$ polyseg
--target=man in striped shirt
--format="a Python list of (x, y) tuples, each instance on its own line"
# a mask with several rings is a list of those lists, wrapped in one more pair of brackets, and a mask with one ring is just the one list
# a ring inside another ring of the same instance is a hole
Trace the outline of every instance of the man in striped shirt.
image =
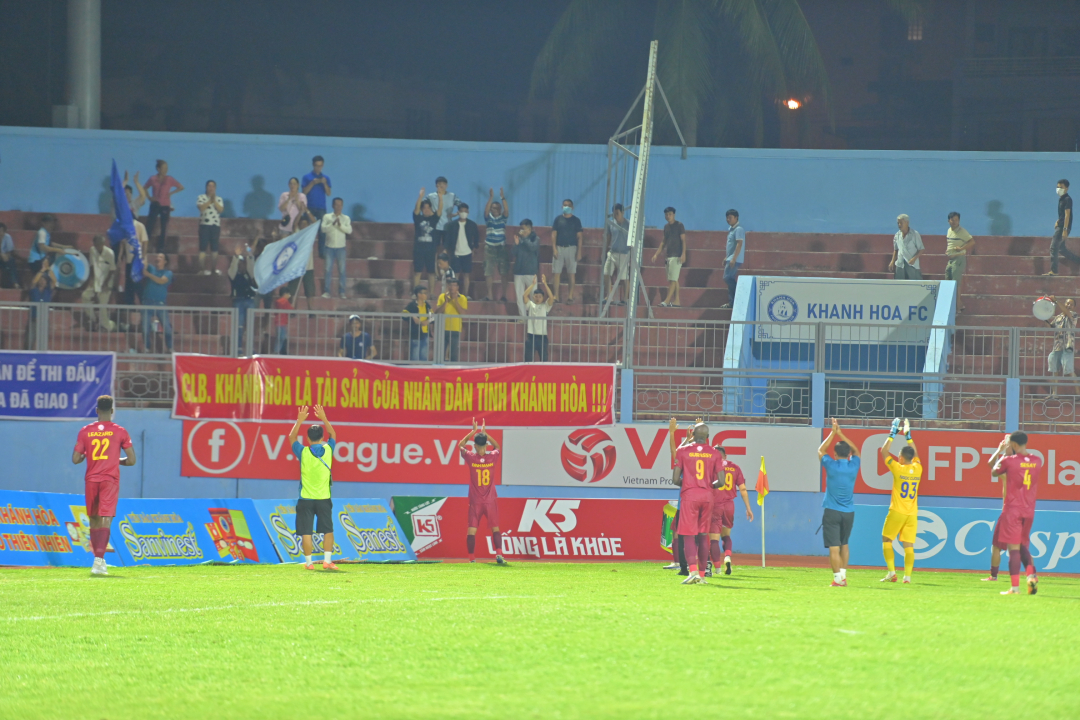
[[(484, 300), (499, 299), (506, 303), (505, 287), (509, 273), (509, 255), (505, 240), (505, 228), (508, 218), (508, 205), (502, 188), (500, 188), (500, 202), (494, 201), (494, 191), (491, 187), (485, 210), (486, 233), (485, 244), (484, 272), (487, 283), (487, 296)], [(498, 290), (493, 292), (493, 280), (497, 270), (499, 281)]]

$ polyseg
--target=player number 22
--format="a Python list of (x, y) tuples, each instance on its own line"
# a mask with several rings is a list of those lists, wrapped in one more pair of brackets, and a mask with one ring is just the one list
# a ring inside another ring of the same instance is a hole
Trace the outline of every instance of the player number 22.
[(91, 459), (95, 461), (104, 461), (108, 459), (108, 450), (110, 446), (110, 440), (106, 438), (104, 439), (93, 439), (92, 442), (93, 448), (91, 456)]
[(479, 486), (486, 486), (490, 484), (490, 470), (479, 470), (477, 480)]

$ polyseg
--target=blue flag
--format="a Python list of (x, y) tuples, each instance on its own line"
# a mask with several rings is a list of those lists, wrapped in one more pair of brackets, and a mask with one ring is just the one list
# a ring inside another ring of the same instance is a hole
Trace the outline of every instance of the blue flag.
[(141, 281), (144, 267), (144, 260), (141, 245), (138, 241), (132, 212), (125, 193), (123, 184), (116, 165), (114, 159), (112, 164), (111, 185), (115, 215), (114, 222), (106, 233), (114, 247), (123, 240), (127, 242), (131, 251), (132, 259), (132, 277), (135, 282)]
[(319, 223), (315, 223), (302, 230), (266, 246), (255, 262), (254, 275), (260, 295), (267, 294), (276, 288), (304, 275), (319, 229)]

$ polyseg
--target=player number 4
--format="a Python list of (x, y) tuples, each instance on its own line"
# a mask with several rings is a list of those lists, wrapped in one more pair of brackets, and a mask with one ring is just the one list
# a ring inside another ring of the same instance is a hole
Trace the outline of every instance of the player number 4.
[(1024, 474), (1023, 483), (1026, 489), (1030, 489), (1031, 483), (1031, 476), (1029, 470), (1025, 470)]

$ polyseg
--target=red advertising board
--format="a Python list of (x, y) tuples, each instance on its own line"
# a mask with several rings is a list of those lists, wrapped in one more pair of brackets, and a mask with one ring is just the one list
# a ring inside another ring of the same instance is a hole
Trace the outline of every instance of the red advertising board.
[[(469, 474), (456, 446), (467, 430), (460, 428), (414, 428), (336, 425), (337, 442), (334, 454), (333, 475), (336, 482), (394, 482), (468, 484)], [(299, 469), (288, 443), (289, 423), (236, 422), (216, 420), (193, 421), (184, 420), (180, 473), (187, 477), (213, 477), (299, 480)], [(502, 430), (489, 429), (488, 433), (497, 442), (502, 443)], [(497, 466), (494, 482), (501, 483), (501, 466)]]
[[(671, 558), (661, 545), (664, 500), (582, 499), (550, 499), (500, 498), (498, 502), (500, 527), (505, 558), (569, 561), (594, 560), (662, 560)], [(468, 506), (467, 497), (431, 498), (408, 514), (414, 550), (422, 558), (464, 558), (468, 556), (466, 545)], [(477, 558), (494, 558), (491, 533), (486, 521), (481, 521), (476, 544)], [(416, 499), (396, 498), (396, 502)]]
[[(923, 479), (920, 485), (921, 496), (985, 497), (1000, 498), (1002, 494), (1001, 480), (992, 477), (987, 463), (1005, 434), (998, 432), (926, 430), (913, 432), (913, 436), (923, 465)], [(1038, 493), (1039, 499), (1080, 501), (1080, 436), (1070, 435), (1030, 434), (1028, 449), (1044, 458), (1045, 469)], [(855, 493), (888, 494), (891, 490), (892, 477), (880, 456), (880, 449), (889, 434), (881, 429), (844, 429), (845, 434), (859, 447), (862, 462), (855, 489)], [(898, 454), (904, 443), (898, 437), (893, 447), (894, 454)]]
[(177, 390), (173, 417), (195, 419), (286, 421), (295, 419), (297, 405), (324, 405), (333, 422), (396, 425), (469, 426), (474, 418), (485, 418), (489, 426), (612, 425), (615, 372), (614, 365), (526, 364), (480, 367), (402, 366), (340, 358), (302, 358), (278, 357), (228, 358), (178, 354), (173, 356)]

